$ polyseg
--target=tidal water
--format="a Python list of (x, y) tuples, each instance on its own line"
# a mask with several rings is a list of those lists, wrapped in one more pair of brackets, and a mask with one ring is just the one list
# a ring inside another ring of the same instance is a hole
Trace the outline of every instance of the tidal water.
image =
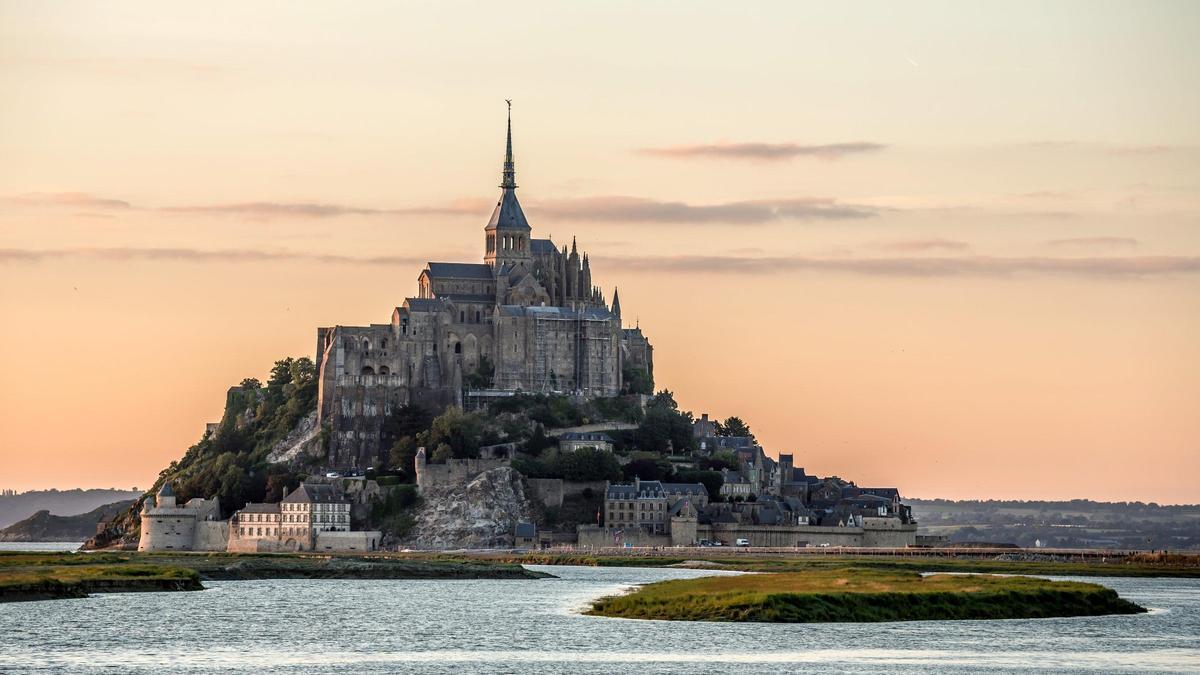
[(1147, 615), (1065, 619), (867, 624), (738, 624), (647, 621), (587, 617), (578, 612), (589, 600), (644, 582), (714, 574), (704, 570), (534, 567), (558, 575), (558, 579), (506, 581), (389, 581), (299, 580), (208, 582), (204, 592), (99, 595), (91, 598), (0, 605), (0, 672), (91, 673), (330, 673), (677, 673), (756, 672), (876, 673), (1117, 672), (1200, 672), (1200, 580), (1090, 578), (1153, 610)]
[(56, 552), (73, 551), (77, 550), (85, 542), (0, 542), (0, 552), (10, 551), (25, 552)]

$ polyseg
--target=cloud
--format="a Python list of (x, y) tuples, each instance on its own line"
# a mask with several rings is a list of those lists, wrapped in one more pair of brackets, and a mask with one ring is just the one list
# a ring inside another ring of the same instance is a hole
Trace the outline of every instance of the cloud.
[(1133, 248), (1138, 246), (1140, 242), (1136, 239), (1128, 237), (1101, 236), (1051, 240), (1045, 243), (1052, 247), (1079, 248)]
[(378, 209), (312, 202), (247, 202), (239, 203), (199, 206), (165, 207), (163, 211), (178, 213), (197, 213), (239, 215), (266, 218), (283, 217), (323, 218), (347, 215), (376, 215), (384, 212)]
[(128, 201), (99, 197), (87, 193), (77, 192), (58, 192), (56, 193), (29, 193), (3, 198), (3, 202), (11, 205), (31, 207), (60, 207), (83, 208), (110, 210), (129, 210), (134, 208)]
[(874, 245), (874, 248), (891, 251), (908, 252), (935, 250), (955, 250), (960, 251), (967, 250), (971, 247), (966, 242), (937, 238), (921, 239), (899, 240), (879, 243)]
[(952, 257), (821, 258), (797, 256), (764, 257), (717, 256), (667, 256), (663, 257), (598, 258), (594, 261), (605, 269), (644, 271), (650, 272), (772, 274), (803, 272), (835, 272), (876, 276), (903, 277), (1007, 277), (1032, 274), (1094, 277), (1103, 278), (1131, 278), (1200, 273), (1200, 256), (1089, 257), (1085, 258), (964, 256)]
[(1196, 151), (1196, 146), (1177, 144), (1124, 144), (1063, 140), (1058, 141), (1035, 141), (1011, 144), (1011, 147), (1054, 151), (1065, 150), (1072, 151), (1099, 152), (1115, 155), (1149, 155)]
[(741, 201), (701, 205), (623, 196), (605, 196), (599, 197), (544, 201), (533, 204), (529, 210), (545, 217), (581, 221), (680, 223), (692, 224), (707, 223), (756, 224), (789, 220), (837, 220), (869, 218), (877, 215), (882, 209), (870, 206), (839, 203), (832, 199), (821, 198)]
[(70, 71), (89, 77), (131, 79), (158, 78), (208, 80), (225, 77), (242, 69), (221, 64), (166, 58), (144, 58), (83, 57), (79, 58), (31, 58), (3, 59), (0, 63), (8, 66), (42, 68)]
[[(840, 203), (832, 199), (822, 198), (740, 201), (701, 205), (624, 196), (591, 197), (530, 202), (529, 210), (550, 218), (579, 221), (612, 221), (678, 223), (718, 223), (753, 224), (784, 220), (852, 219), (873, 217), (884, 208)], [(485, 215), (495, 203), (488, 199), (462, 199), (435, 205), (398, 208), (379, 208), (313, 201), (260, 201), (157, 207), (137, 206), (123, 200), (103, 198), (84, 193), (33, 193), (6, 198), (4, 202), (22, 206), (90, 207), (95, 209), (237, 216), (266, 220), (281, 218), (325, 219), (346, 216), (413, 215)]]
[(682, 159), (689, 158), (724, 159), (763, 161), (773, 161), (790, 159), (798, 157), (815, 157), (827, 160), (839, 159), (847, 155), (877, 152), (886, 148), (886, 145), (872, 142), (846, 142), (840, 143), (813, 145), (803, 145), (792, 143), (726, 143), (671, 146), (639, 149), (639, 153), (653, 156)]
[(0, 249), (0, 263), (40, 262), (48, 260), (68, 258), (86, 258), (111, 261), (128, 261), (132, 260), (190, 262), (251, 262), (294, 261), (339, 264), (374, 265), (395, 265), (424, 264), (429, 258), (412, 256), (377, 256), (361, 257), (344, 255), (286, 251), (268, 251), (248, 249), (138, 248), (115, 248), (26, 249)]
[(112, 210), (225, 215), (241, 216), (262, 219), (285, 218), (326, 218), (353, 215), (434, 215), (485, 214), (492, 204), (488, 199), (465, 199), (452, 201), (441, 205), (400, 208), (378, 208), (319, 202), (298, 201), (292, 202), (262, 201), (201, 205), (154, 207), (136, 205), (124, 200), (100, 197), (80, 192), (62, 192), (58, 193), (30, 193), (3, 198), (0, 202), (21, 207), (66, 207), (78, 209)]
[[(978, 256), (930, 257), (830, 258), (795, 256), (685, 256), (595, 257), (594, 262), (606, 270), (663, 273), (727, 273), (771, 275), (804, 272), (830, 272), (889, 277), (1010, 277), (1035, 274), (1122, 279), (1200, 273), (1200, 256), (1061, 257), (1000, 257)], [(430, 258), (423, 256), (357, 256), (281, 250), (164, 248), (72, 248), (68, 249), (0, 249), (0, 264), (29, 264), (58, 259), (84, 258), (118, 262), (134, 260), (203, 263), (303, 262), (325, 264), (366, 265), (422, 265)]]

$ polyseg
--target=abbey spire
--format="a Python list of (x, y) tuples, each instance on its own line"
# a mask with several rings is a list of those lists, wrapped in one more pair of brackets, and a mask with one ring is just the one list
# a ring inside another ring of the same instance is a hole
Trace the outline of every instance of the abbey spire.
[(485, 262), (494, 267), (521, 262), (528, 263), (531, 259), (531, 229), (515, 194), (515, 164), (513, 159), (512, 136), (511, 101), (506, 100), (508, 111), (505, 155), (502, 172), (501, 195), (485, 229)]
[(515, 182), (515, 166), (513, 157), (512, 136), (511, 100), (506, 100), (508, 107), (506, 150), (502, 173), (502, 182), (500, 187), (505, 190), (515, 190), (517, 186)]

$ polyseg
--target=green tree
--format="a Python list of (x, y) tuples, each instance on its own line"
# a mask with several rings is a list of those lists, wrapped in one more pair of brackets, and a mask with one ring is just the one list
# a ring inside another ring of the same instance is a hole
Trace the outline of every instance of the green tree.
[(637, 447), (642, 450), (666, 453), (669, 449), (677, 453), (684, 452), (692, 449), (695, 441), (692, 432), (693, 418), (691, 412), (681, 412), (671, 392), (663, 389), (648, 402), (644, 419), (638, 428), (634, 438)]
[(491, 387), (494, 379), (494, 366), (488, 357), (485, 355), (480, 357), (480, 360), (475, 370), (466, 377), (465, 383), (469, 388), (478, 389)]
[(434, 451), (431, 459), (433, 463), (445, 463), (450, 459), (454, 457), (454, 453), (452, 447), (445, 443), (438, 445)]
[(456, 407), (451, 407), (434, 419), (430, 427), (429, 440), (430, 445), (448, 445), (452, 450), (453, 456), (457, 458), (467, 458), (478, 457), (478, 450), (485, 436), (485, 427), (482, 415), (475, 413), (466, 413)]
[(688, 483), (699, 483), (703, 484), (708, 492), (710, 501), (716, 501), (720, 496), (720, 489), (723, 484), (722, 474), (718, 471), (704, 470), (685, 470), (677, 473), (674, 479), (675, 482)]
[(415, 437), (431, 427), (434, 417), (425, 407), (415, 404), (407, 404), (393, 408), (390, 414), (386, 417), (381, 426), (380, 439), (382, 445), (390, 447), (404, 437)]
[(553, 471), (557, 476), (570, 481), (599, 481), (604, 480), (615, 481), (621, 478), (621, 467), (618, 461), (611, 453), (601, 449), (584, 447), (570, 452), (564, 452), (558, 453), (554, 460)]
[(648, 395), (652, 394), (654, 385), (653, 378), (647, 370), (636, 365), (627, 363), (623, 366), (622, 373), (622, 380), (626, 391), (631, 394), (643, 394)]
[(725, 421), (716, 423), (716, 432), (718, 436), (731, 437), (748, 437), (754, 440), (754, 436), (749, 426), (740, 418), (736, 416), (730, 416)]
[(414, 474), (415, 458), (418, 446), (413, 436), (404, 436), (395, 442), (389, 450), (388, 465), (392, 470), (402, 472), (406, 479), (410, 480)]

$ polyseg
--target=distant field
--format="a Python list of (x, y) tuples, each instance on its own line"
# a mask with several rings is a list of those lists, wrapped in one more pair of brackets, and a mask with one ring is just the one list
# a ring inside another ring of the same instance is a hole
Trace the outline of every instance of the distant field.
[(919, 534), (947, 536), (950, 542), (977, 542), (1010, 543), (1025, 547), (1155, 550), (1200, 550), (1200, 505), (1164, 505), (1136, 502), (1120, 503), (1083, 500), (1057, 501), (933, 500), (907, 499), (919, 524)]
[(596, 600), (589, 614), (622, 618), (700, 621), (771, 622), (855, 622), (1035, 618), (1141, 613), (1147, 610), (1119, 597), (1115, 591), (1095, 584), (1055, 581), (1025, 577), (974, 575), (941, 575), (923, 576), (915, 572), (844, 568), (802, 572), (707, 577), (661, 582), (642, 587), (630, 594)]

